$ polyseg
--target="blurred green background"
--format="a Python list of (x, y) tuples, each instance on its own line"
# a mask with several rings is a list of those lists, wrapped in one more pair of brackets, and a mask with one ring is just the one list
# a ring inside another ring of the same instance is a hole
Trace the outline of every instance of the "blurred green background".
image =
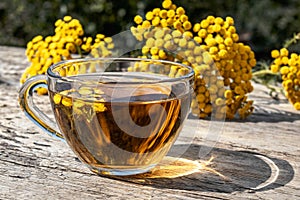
[[(70, 15), (74, 18), (79, 19), (85, 30), (85, 34), (93, 36), (97, 33), (102, 33), (108, 36), (116, 34), (124, 30), (128, 30), (133, 23), (133, 19), (136, 14), (144, 15), (147, 11), (157, 7), (161, 7), (161, 1), (152, 1), (130, 0), (126, 1), (116, 0), (48, 0), (1, 0), (0, 5), (0, 45), (18, 46), (25, 47), (27, 42), (35, 36), (40, 34), (44, 36), (53, 35), (55, 21), (60, 18), (66, 15)], [(172, 0), (176, 5), (184, 7), (191, 22), (199, 22), (208, 15), (221, 16), (221, 17), (232, 16), (235, 20), (235, 24), (240, 37), (241, 41), (250, 45), (255, 52), (258, 59), (268, 59), (271, 50), (275, 48), (280, 48), (286, 39), (290, 38), (300, 30), (300, 0), (265, 0), (261, 1), (255, 0), (185, 0), (187, 1)], [(295, 45), (294, 50), (299, 52), (300, 48)]]

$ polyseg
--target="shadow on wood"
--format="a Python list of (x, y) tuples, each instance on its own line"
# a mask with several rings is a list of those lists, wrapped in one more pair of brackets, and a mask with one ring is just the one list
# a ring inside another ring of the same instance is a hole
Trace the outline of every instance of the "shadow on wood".
[[(291, 181), (294, 176), (294, 171), (291, 165), (287, 161), (275, 158), (268, 157), (263, 155), (252, 152), (240, 151), (234, 151), (218, 148), (213, 148), (209, 155), (207, 155), (207, 160), (213, 156), (213, 159), (206, 168), (204, 168), (195, 173), (185, 176), (175, 178), (151, 177), (151, 172), (144, 175), (121, 177), (114, 177), (116, 179), (149, 186), (161, 188), (196, 191), (230, 193), (238, 191), (260, 191), (269, 190), (283, 186)], [(203, 146), (195, 145), (191, 145), (182, 157), (183, 158), (191, 160), (198, 160), (198, 154), (199, 150)], [(179, 145), (178, 148), (182, 148)]]
[(263, 106), (257, 105), (256, 104), (254, 113), (251, 115), (245, 120), (243, 121), (248, 122), (266, 122), (270, 123), (283, 122), (292, 122), (296, 121), (300, 119), (300, 113), (292, 112), (285, 111), (281, 109), (279, 109), (265, 105)]
[[(262, 122), (270, 123), (285, 122), (292, 122), (296, 121), (300, 119), (300, 113), (286, 111), (265, 105), (264, 106), (256, 105), (253, 113), (245, 119), (239, 119), (238, 117), (230, 120), (224, 120), (227, 122), (244, 122), (242, 123), (251, 122), (255, 122), (253, 123)], [(188, 119), (193, 119), (197, 120), (199, 119), (191, 114), (188, 117)], [(206, 119), (202, 119), (200, 120), (211, 121), (211, 118), (207, 118)]]

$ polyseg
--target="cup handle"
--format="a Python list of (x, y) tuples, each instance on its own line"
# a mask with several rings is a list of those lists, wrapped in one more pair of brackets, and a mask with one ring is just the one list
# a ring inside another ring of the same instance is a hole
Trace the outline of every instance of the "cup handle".
[(50, 135), (61, 140), (65, 141), (61, 133), (58, 131), (57, 124), (45, 114), (34, 104), (33, 99), (33, 94), (36, 89), (39, 88), (43, 87), (44, 88), (48, 88), (47, 84), (46, 77), (45, 75), (36, 75), (26, 80), (26, 81), (21, 87), (19, 91), (19, 104), (21, 108), (27, 117), (36, 124), (42, 129)]

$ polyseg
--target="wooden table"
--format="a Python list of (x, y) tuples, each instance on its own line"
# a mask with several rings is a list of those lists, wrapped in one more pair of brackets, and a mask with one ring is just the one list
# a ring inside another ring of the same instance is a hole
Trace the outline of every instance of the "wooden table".
[[(17, 102), (19, 85), (18, 80), (22, 72), (29, 64), (24, 55), (26, 49), (9, 47), (0, 47), (0, 170), (0, 199), (157, 199), (295, 199), (300, 199), (300, 173), (299, 169), (300, 161), (300, 112), (295, 111), (291, 105), (281, 95), (279, 101), (270, 98), (267, 89), (260, 85), (254, 84), (255, 89), (249, 98), (255, 100), (255, 112), (245, 120), (234, 120), (219, 124), (216, 129), (208, 128), (211, 124), (216, 125), (216, 123), (209, 120), (199, 120), (189, 116), (183, 134), (187, 135), (199, 130), (199, 135), (192, 145), (184, 144), (177, 144), (176, 148), (187, 148), (187, 152), (180, 157), (186, 160), (191, 160), (200, 164), (197, 172), (186, 175), (167, 178), (163, 168), (157, 168), (155, 172), (161, 174), (156, 177), (154, 172), (143, 176), (133, 177), (111, 178), (96, 175), (88, 170), (76, 157), (66, 144), (45, 134), (28, 119), (20, 110)], [(48, 98), (38, 98), (37, 103), (42, 109), (49, 110)], [(204, 154), (206, 150), (210, 150), (208, 154)], [(211, 158), (214, 158), (209, 162), (205, 162)], [(183, 171), (190, 171), (184, 167)], [(198, 156), (200, 150), (201, 156)]]

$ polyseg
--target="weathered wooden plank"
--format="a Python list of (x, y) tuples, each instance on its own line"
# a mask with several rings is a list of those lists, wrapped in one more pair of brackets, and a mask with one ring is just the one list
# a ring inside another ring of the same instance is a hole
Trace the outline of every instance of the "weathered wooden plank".
[[(244, 121), (239, 120), (227, 121), (218, 125), (223, 126), (218, 134), (207, 135), (211, 122), (207, 120), (200, 120), (189, 117), (183, 135), (187, 135), (194, 131), (196, 126), (200, 134), (191, 147), (186, 144), (178, 144), (175, 149), (187, 149), (182, 158), (199, 161), (202, 167), (213, 155), (214, 159), (204, 168), (200, 168), (199, 172), (175, 178), (165, 178), (164, 171), (160, 167), (160, 177), (154, 177), (155, 173), (134, 177), (109, 178), (95, 175), (79, 162), (66, 144), (45, 134), (22, 114), (17, 103), (18, 80), (22, 71), (28, 64), (24, 55), (24, 48), (0, 47), (0, 76), (2, 81), (0, 88), (0, 199), (120, 199), (275, 199), (300, 199), (300, 173), (299, 169), (300, 157), (299, 141), (300, 113), (295, 111), (289, 103), (280, 95), (280, 101), (275, 101), (268, 96), (267, 91), (263, 86), (255, 85), (255, 90), (250, 98), (255, 100), (256, 109), (254, 114)], [(37, 104), (45, 111), (50, 112), (47, 97), (37, 99)], [(204, 157), (199, 157), (199, 151), (204, 152), (205, 147), (213, 149)]]

